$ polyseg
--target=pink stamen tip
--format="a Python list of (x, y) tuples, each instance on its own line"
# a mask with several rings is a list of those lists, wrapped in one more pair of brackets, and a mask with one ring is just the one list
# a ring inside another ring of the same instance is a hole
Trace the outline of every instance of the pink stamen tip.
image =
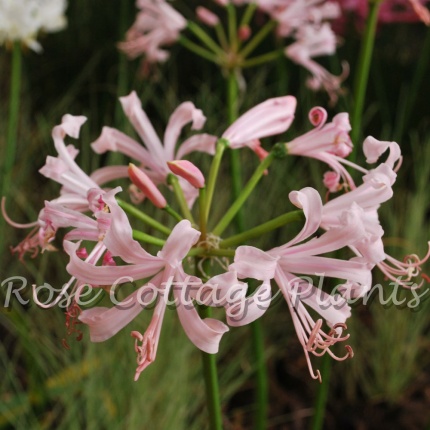
[(82, 259), (86, 259), (88, 257), (88, 253), (86, 249), (86, 248), (83, 247), (83, 248), (78, 249), (78, 251), (76, 253), (77, 256)]

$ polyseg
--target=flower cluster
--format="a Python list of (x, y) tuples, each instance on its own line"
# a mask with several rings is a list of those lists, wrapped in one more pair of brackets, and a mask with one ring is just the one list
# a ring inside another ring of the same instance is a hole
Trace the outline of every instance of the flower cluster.
[(67, 4), (66, 0), (0, 0), (0, 44), (9, 43), (19, 41), (38, 53), (43, 49), (36, 39), (40, 32), (55, 32), (63, 29), (66, 25), (65, 11)]
[[(127, 33), (124, 42), (119, 43), (119, 48), (131, 59), (144, 55), (144, 66), (154, 63), (165, 61), (169, 55), (165, 47), (179, 40), (183, 46), (226, 69), (233, 69), (237, 71), (252, 64), (260, 64), (260, 58), (246, 60), (248, 56), (271, 30), (276, 28), (277, 37), (287, 41), (294, 39), (292, 43), (282, 49), (283, 53), (294, 62), (306, 68), (312, 75), (307, 84), (313, 90), (323, 89), (329, 94), (331, 102), (335, 103), (341, 90), (341, 84), (348, 74), (348, 65), (343, 62), (343, 72), (338, 76), (333, 75), (313, 59), (316, 57), (334, 55), (338, 41), (330, 25), (331, 21), (340, 16), (340, 6), (334, 1), (323, 0), (263, 1), (236, 0), (232, 2), (224, 1), (217, 1), (218, 5), (229, 11), (229, 38), (222, 26), (221, 14), (217, 14), (200, 5), (196, 10), (197, 19), (216, 31), (218, 41), (216, 41), (191, 18), (187, 20), (165, 0), (137, 0), (136, 5), (139, 10), (135, 22)], [(233, 8), (242, 6), (246, 3), (248, 8), (236, 31), (232, 34), (231, 29), (237, 26), (235, 20), (236, 12), (231, 13)], [(256, 6), (260, 15), (261, 27), (254, 36), (250, 22)], [(202, 46), (190, 41), (180, 34), (186, 28), (198, 39)], [(241, 45), (245, 42), (249, 42), (242, 50)], [(278, 51), (274, 53), (273, 58), (278, 57)], [(266, 54), (265, 61), (270, 58)]]
[[(60, 125), (54, 127), (52, 134), (58, 157), (48, 157), (40, 173), (62, 185), (59, 197), (45, 203), (31, 234), (15, 250), (22, 257), (28, 251), (35, 255), (38, 249), (53, 250), (58, 229), (67, 229), (61, 247), (70, 258), (66, 268), (71, 277), (51, 306), (60, 302), (67, 291), (74, 300), (68, 304), (67, 327), (75, 327), (69, 319), (76, 318), (89, 327), (91, 341), (101, 342), (113, 336), (128, 324), (154, 300), (155, 306), (151, 322), (144, 332), (133, 330), (137, 360), (136, 378), (155, 359), (168, 297), (173, 296), (181, 325), (189, 338), (199, 349), (210, 354), (216, 353), (223, 335), (232, 327), (251, 323), (268, 311), (275, 283), (284, 297), (313, 378), (320, 379), (320, 372), (313, 369), (309, 355), (327, 354), (340, 360), (353, 356), (350, 346), (340, 358), (330, 349), (334, 344), (346, 341), (346, 321), (351, 315), (348, 299), (364, 295), (371, 288), (373, 267), (378, 266), (386, 276), (406, 285), (411, 278), (419, 275), (424, 260), (412, 255), (401, 262), (386, 254), (382, 240), (384, 232), (378, 219), (378, 207), (393, 196), (392, 188), (401, 159), (400, 147), (394, 142), (384, 142), (368, 136), (362, 147), (368, 163), (375, 163), (386, 153), (386, 159), (370, 170), (346, 160), (352, 149), (348, 113), (340, 113), (327, 123), (327, 111), (318, 107), (311, 110), (309, 117), (314, 129), (290, 141), (275, 145), (269, 152), (262, 148), (260, 139), (281, 135), (289, 128), (294, 118), (297, 100), (291, 96), (269, 99), (240, 116), (220, 137), (198, 132), (178, 144), (182, 128), (190, 123), (193, 130), (202, 130), (205, 120), (203, 113), (190, 102), (182, 103), (171, 116), (161, 141), (141, 106), (136, 92), (120, 99), (124, 110), (142, 143), (113, 128), (106, 127), (91, 147), (98, 153), (118, 150), (137, 165), (104, 167), (88, 175), (75, 162), (78, 152), (73, 145), (65, 143), (66, 137), (78, 138), (85, 117), (65, 115)], [(246, 244), (247, 236), (222, 239), (221, 235), (270, 164), (287, 156), (301, 156), (317, 159), (331, 168), (322, 179), (328, 190), (325, 204), (317, 191), (309, 186), (289, 193), (290, 202), (302, 212), (303, 228), (286, 243), (265, 251)], [(225, 150), (237, 151), (249, 147), (260, 157), (260, 164), (249, 184), (214, 228), (209, 230), (208, 218), (219, 164)], [(116, 287), (129, 282), (137, 282), (140, 286), (112, 307), (101, 306), (80, 310), (79, 299), (87, 285), (115, 294)], [(138, 210), (138, 206), (145, 197), (172, 216), (176, 223), (171, 229)], [(122, 203), (117, 199), (122, 187), (109, 188), (105, 185), (117, 178), (131, 178), (130, 194), (136, 206)], [(184, 157), (194, 151), (201, 151), (214, 157), (209, 176)], [(165, 240), (134, 230), (127, 214), (136, 215), (167, 236)], [(225, 308), (226, 323), (216, 318), (202, 318), (196, 308), (200, 305)], [(340, 281), (333, 296), (314, 285), (312, 279), (317, 275)], [(207, 258), (219, 263), (218, 274), (211, 278), (201, 266)], [(168, 203), (171, 191), (177, 197), (182, 214), (177, 213)], [(161, 247), (156, 255), (150, 254), (142, 245), (145, 241)], [(259, 287), (249, 296), (247, 278), (259, 281)], [(357, 185), (344, 166), (352, 167), (362, 177)], [(199, 222), (195, 222), (193, 212), (197, 196), (199, 204)], [(348, 250), (348, 258), (339, 258), (338, 250)]]

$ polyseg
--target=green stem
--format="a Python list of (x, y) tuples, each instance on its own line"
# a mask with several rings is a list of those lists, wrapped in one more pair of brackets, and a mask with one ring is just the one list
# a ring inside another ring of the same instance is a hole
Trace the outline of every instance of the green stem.
[(210, 256), (219, 257), (224, 257), (233, 258), (235, 254), (235, 250), (227, 249), (211, 249), (200, 247), (196, 247), (194, 248), (193, 248), (189, 251), (188, 256), (205, 257), (212, 257)]
[(382, 0), (375, 0), (369, 3), (369, 13), (364, 34), (358, 62), (358, 66), (355, 77), (354, 86), (354, 103), (351, 120), (352, 124), (351, 139), (355, 145), (354, 150), (350, 157), (353, 162), (356, 158), (357, 146), (357, 140), (361, 134), (362, 118), (369, 74), (374, 44), (377, 23), (379, 8)]
[(232, 52), (236, 52), (237, 46), (238, 46), (237, 31), (237, 22), (236, 9), (235, 5), (231, 2), (229, 2), (227, 6), (228, 18), (228, 29), (229, 33), (230, 45)]
[(322, 381), (318, 388), (317, 397), (315, 403), (314, 413), (311, 426), (311, 430), (319, 430), (323, 429), (324, 420), (327, 401), (328, 397), (331, 368), (331, 359), (330, 355), (326, 353), (322, 358), (321, 377)]
[(278, 22), (271, 20), (266, 23), (260, 30), (243, 49), (239, 53), (241, 57), (245, 59), (252, 51), (258, 47), (258, 46), (266, 37), (276, 26)]
[[(15, 42), (13, 46), (11, 70), (8, 121), (7, 137), (3, 163), (0, 163), (1, 168), (0, 175), (1, 180), (0, 189), (0, 197), (7, 197), (11, 191), (11, 182), (13, 166), (15, 165), (19, 117), (20, 95), (20, 91), (22, 75), (22, 68), (21, 47), (19, 42)], [(5, 240), (5, 222), (4, 217), (0, 215), (0, 237)], [(2, 258), (5, 247), (1, 247), (0, 254), (0, 260)], [(3, 177), (1, 178), (2, 173)]]
[(146, 224), (167, 235), (170, 235), (171, 230), (152, 218), (141, 211), (134, 206), (119, 199), (116, 200), (118, 204), (124, 211), (138, 219)]
[(162, 210), (164, 210), (170, 215), (177, 221), (179, 222), (183, 220), (183, 217), (172, 208), (168, 205)]
[(216, 183), (222, 157), (226, 147), (228, 146), (228, 142), (222, 138), (218, 140), (216, 147), (216, 152), (214, 157), (210, 168), (209, 175), (207, 183), (207, 189), (205, 209), (204, 215), (205, 217), (205, 223), (207, 223), (212, 201)]
[(11, 178), (13, 166), (15, 162), (15, 158), (17, 142), (19, 115), (20, 95), (22, 68), (22, 59), (21, 46), (19, 42), (15, 42), (13, 46), (11, 70), (10, 90), (9, 103), (9, 112), (6, 147), (3, 171), (3, 185), (1, 190), (2, 196), (8, 196), (10, 191)]
[(182, 45), (190, 51), (200, 56), (205, 59), (215, 63), (219, 65), (220, 64), (220, 60), (217, 55), (213, 54), (213, 53), (191, 41), (184, 36), (181, 35), (178, 40)]
[(136, 230), (133, 230), (133, 238), (138, 241), (147, 243), (163, 247), (166, 241), (152, 236)]
[[(219, 384), (217, 371), (216, 356), (215, 354), (209, 354), (202, 351), (202, 361), (203, 373), (205, 384), (206, 399), (209, 417), (209, 426), (210, 430), (222, 430), (223, 428)], [(203, 319), (212, 317), (212, 311), (210, 307), (200, 306), (199, 311), (200, 317)], [(204, 281), (208, 278), (207, 273), (200, 271), (200, 265), (196, 260), (196, 275)], [(208, 266), (209, 261), (207, 260), (202, 262), (206, 270)]]
[(271, 152), (259, 165), (254, 173), (242, 190), (238, 197), (217, 225), (213, 230), (213, 234), (219, 237), (222, 233), (228, 226), (237, 213), (241, 208), (263, 175), (265, 171), (270, 165), (275, 157), (274, 152)]
[(224, 50), (225, 51), (227, 51), (229, 47), (229, 42), (228, 42), (226, 34), (224, 28), (221, 23), (217, 23), (215, 26), (215, 31), (216, 33), (220, 44)]
[(257, 3), (255, 2), (253, 3), (249, 3), (240, 23), (240, 27), (245, 26), (249, 24), (257, 8)]
[(263, 64), (276, 60), (282, 57), (283, 55), (284, 50), (283, 49), (279, 49), (279, 50), (274, 51), (246, 60), (241, 63), (241, 67), (244, 68), (254, 67)]
[(199, 220), (201, 236), (200, 237), (200, 241), (204, 241), (206, 240), (207, 230), (207, 222), (205, 214), (206, 206), (206, 188), (204, 187), (199, 190)]
[(167, 180), (168, 183), (172, 186), (178, 203), (180, 207), (182, 213), (185, 218), (189, 220), (192, 224), (196, 224), (195, 223), (193, 216), (189, 208), (182, 189), (179, 183), (177, 176), (173, 175), (174, 174), (169, 174)]
[[(210, 421), (210, 430), (223, 430), (221, 406), (219, 395), (219, 386), (216, 361), (216, 355), (207, 353), (202, 351), (202, 356), (203, 372), (205, 383), (205, 387), (208, 410)], [(209, 307), (200, 312), (202, 318), (210, 317), (211, 313)]]
[(192, 21), (188, 21), (187, 26), (190, 31), (198, 38), (211, 50), (217, 55), (222, 54), (224, 53), (223, 49), (202, 29), (199, 25)]
[(265, 360), (264, 334), (262, 325), (260, 320), (255, 320), (250, 326), (252, 337), (252, 345), (255, 363), (255, 383), (256, 381), (255, 397), (256, 409), (254, 415), (254, 430), (267, 430), (268, 391), (268, 381), (267, 370)]
[[(228, 94), (228, 121), (230, 125), (238, 118), (238, 87), (234, 70), (230, 70), (228, 76), (227, 88)], [(242, 172), (240, 156), (240, 152), (233, 149), (230, 153), (233, 197), (235, 201), (242, 190)], [(242, 231), (245, 229), (243, 211), (238, 211), (236, 218), (236, 222), (238, 231)]]
[(264, 234), (281, 227), (286, 224), (294, 222), (303, 220), (303, 211), (297, 210), (282, 215), (258, 226), (239, 234), (230, 237), (221, 241), (219, 245), (222, 248), (226, 248), (231, 247), (242, 244), (251, 239), (262, 236)]

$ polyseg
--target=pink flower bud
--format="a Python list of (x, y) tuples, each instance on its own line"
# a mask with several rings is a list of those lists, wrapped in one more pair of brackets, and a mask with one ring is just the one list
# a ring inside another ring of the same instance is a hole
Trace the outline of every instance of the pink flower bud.
[(248, 40), (251, 35), (251, 30), (249, 26), (247, 25), (243, 25), (239, 28), (238, 32), (238, 36), (239, 40), (244, 41)]
[(116, 264), (115, 260), (114, 260), (111, 252), (109, 251), (107, 251), (103, 257), (102, 266), (116, 266)]
[(128, 174), (132, 182), (144, 193), (146, 197), (150, 199), (153, 204), (157, 207), (162, 209), (166, 207), (167, 203), (164, 197), (150, 178), (140, 169), (134, 165), (135, 164), (130, 163), (128, 169)]
[(187, 160), (175, 160), (167, 163), (170, 170), (176, 175), (186, 180), (193, 186), (196, 188), (203, 188), (205, 185), (205, 179), (202, 173), (194, 164)]
[(340, 182), (340, 174), (336, 172), (333, 171), (329, 171), (325, 173), (323, 178), (323, 182), (326, 188), (332, 193), (339, 191), (341, 187)]
[(88, 257), (88, 253), (86, 249), (86, 248), (83, 247), (83, 248), (78, 249), (78, 251), (76, 253), (77, 256), (82, 259), (86, 259)]
[(196, 8), (196, 14), (198, 19), (203, 23), (210, 27), (215, 27), (218, 23), (219, 25), (219, 20), (218, 16), (206, 8), (201, 6), (200, 6)]

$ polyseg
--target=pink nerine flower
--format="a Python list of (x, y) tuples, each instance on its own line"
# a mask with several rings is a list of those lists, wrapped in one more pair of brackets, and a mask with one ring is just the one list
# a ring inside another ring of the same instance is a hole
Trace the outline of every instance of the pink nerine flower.
[(336, 47), (336, 37), (329, 24), (325, 23), (320, 26), (307, 25), (300, 28), (295, 35), (296, 41), (285, 49), (285, 53), (292, 61), (303, 66), (311, 72), (313, 76), (309, 79), (307, 83), (310, 88), (314, 90), (323, 89), (328, 93), (332, 104), (336, 103), (338, 95), (341, 91), (341, 84), (345, 79), (349, 72), (347, 64), (343, 62), (343, 72), (338, 76), (333, 75), (311, 58), (324, 55), (334, 55)]
[[(112, 215), (110, 227), (102, 242), (114, 257), (119, 257), (127, 264), (119, 266), (96, 266), (81, 260), (77, 254), (80, 245), (65, 241), (65, 251), (70, 255), (70, 261), (67, 267), (68, 272), (82, 282), (88, 283), (95, 287), (105, 285), (117, 285), (135, 280), (152, 278), (150, 282), (141, 287), (113, 308), (96, 307), (82, 312), (79, 318), (89, 326), (91, 339), (95, 342), (100, 342), (110, 338), (136, 317), (153, 299), (158, 298), (151, 323), (144, 334), (135, 331), (131, 334), (136, 340), (136, 349), (138, 356), (138, 366), (136, 372), (136, 380), (145, 368), (155, 360), (162, 323), (171, 290), (176, 301), (178, 314), (182, 325), (190, 340), (199, 348), (208, 353), (216, 353), (222, 335), (229, 329), (223, 323), (211, 318), (201, 319), (192, 302), (184, 299), (193, 295), (194, 282), (183, 270), (182, 261), (200, 236), (199, 232), (191, 227), (189, 221), (184, 220), (177, 224), (162, 249), (156, 256), (149, 255), (132, 236), (132, 229), (126, 216), (118, 216), (120, 209), (113, 198), (107, 197), (106, 202)], [(148, 303), (148, 295), (152, 298)]]
[[(61, 124), (54, 127), (52, 132), (55, 148), (58, 153), (57, 157), (48, 156), (45, 164), (38, 172), (62, 185), (60, 196), (50, 201), (67, 209), (76, 210), (82, 212), (90, 210), (96, 213), (99, 202), (89, 199), (87, 195), (90, 189), (96, 189), (102, 191), (98, 184), (106, 178), (99, 170), (94, 172), (96, 178), (89, 177), (77, 164), (75, 159), (79, 151), (72, 145), (66, 145), (64, 139), (68, 136), (78, 139), (81, 126), (87, 119), (82, 116), (63, 115)], [(51, 243), (55, 236), (55, 230), (46, 219), (44, 208), (39, 214), (38, 220), (29, 224), (21, 224), (15, 223), (7, 217), (3, 204), (2, 210), (5, 217), (10, 224), (17, 228), (34, 228), (30, 234), (11, 251), (18, 253), (21, 260), (28, 251), (34, 258), (40, 250), (55, 250)]]
[[(329, 231), (317, 238), (303, 242), (314, 234), (319, 229), (323, 207), (318, 192), (310, 187), (302, 190), (290, 192), (290, 200), (297, 206), (303, 209), (306, 219), (305, 225), (299, 234), (286, 244), (266, 252), (250, 246), (242, 246), (237, 249), (234, 261), (230, 268), (236, 270), (240, 278), (250, 277), (268, 283), (271, 278), (275, 280), (287, 302), (299, 340), (303, 347), (312, 377), (320, 379), (319, 371), (313, 372), (309, 354), (321, 355), (327, 352), (333, 357), (341, 360), (352, 356), (352, 350), (347, 345), (347, 353), (343, 358), (336, 357), (330, 349), (333, 344), (345, 340), (349, 337), (341, 335), (346, 320), (350, 315), (350, 309), (345, 299), (338, 295), (331, 296), (312, 285), (311, 279), (304, 276), (297, 277), (293, 274), (324, 276), (343, 279), (367, 289), (371, 282), (371, 273), (366, 264), (359, 259), (347, 261), (319, 256), (356, 243), (364, 235), (364, 227), (354, 211), (343, 212), (339, 227)], [(309, 306), (322, 316), (315, 322), (304, 305)], [(326, 321), (331, 329), (327, 335), (322, 329), (322, 319)]]
[(291, 36), (294, 32), (307, 25), (319, 25), (325, 21), (337, 18), (341, 13), (339, 5), (332, 1), (320, 0), (292, 0), (286, 5), (283, 1), (275, 2), (271, 2), (259, 1), (261, 7), (267, 10), (271, 17), (279, 23), (277, 30), (279, 35), (285, 37)]
[[(167, 162), (181, 159), (186, 155), (192, 152), (197, 151), (214, 154), (217, 137), (206, 134), (199, 134), (193, 135), (176, 148), (179, 137), (183, 127), (190, 122), (193, 130), (201, 130), (206, 120), (201, 110), (197, 109), (191, 102), (184, 102), (174, 111), (170, 118), (165, 131), (163, 142), (158, 137), (148, 117), (142, 108), (137, 94), (133, 91), (130, 95), (120, 98), (121, 103), (125, 113), (143, 142), (144, 146), (120, 131), (109, 127), (103, 127), (102, 134), (91, 146), (96, 153), (103, 153), (107, 151), (120, 152), (139, 162), (142, 169), (155, 184), (165, 184), (170, 170), (167, 166)], [(197, 195), (197, 191), (184, 180), (179, 180), (189, 203), (191, 206)], [(116, 166), (104, 168), (103, 172), (107, 174), (111, 171), (110, 178), (127, 176), (127, 169), (121, 170)]]
[(118, 46), (127, 56), (133, 59), (143, 54), (145, 55), (145, 60), (151, 63), (164, 61), (169, 57), (169, 53), (161, 47), (174, 43), (179, 37), (180, 31), (186, 27), (186, 19), (164, 0), (138, 0), (136, 5), (140, 10), (133, 25), (127, 32), (125, 42), (119, 43)]
[[(350, 247), (355, 253), (366, 261), (370, 267), (377, 266), (387, 278), (408, 288), (411, 279), (419, 274), (422, 264), (429, 258), (430, 252), (422, 259), (415, 255), (406, 256), (404, 261), (399, 261), (385, 253), (382, 237), (384, 233), (379, 221), (378, 209), (380, 205), (390, 199), (393, 194), (392, 187), (396, 179), (396, 171), (400, 166), (402, 157), (399, 146), (396, 142), (380, 141), (370, 136), (365, 139), (363, 146), (363, 150), (367, 162), (374, 163), (388, 150), (388, 155), (384, 163), (379, 164), (375, 169), (367, 170), (353, 163), (342, 161), (352, 167), (364, 173), (362, 184), (357, 187), (353, 186), (348, 193), (338, 195), (324, 205), (321, 226), (324, 230), (339, 226), (339, 213), (347, 208), (354, 209), (362, 220), (365, 227), (365, 234), (362, 239)], [(359, 286), (350, 284), (347, 292), (348, 296), (362, 295), (367, 292)]]
[[(344, 158), (348, 156), (351, 152), (353, 147), (349, 134), (351, 128), (348, 113), (341, 113), (337, 114), (330, 123), (326, 123), (327, 119), (327, 113), (322, 107), (314, 107), (309, 113), (309, 120), (316, 128), (294, 139), (286, 144), (288, 154), (314, 158), (324, 162), (330, 166), (344, 181), (351, 188), (355, 187), (353, 179), (346, 169), (342, 164)], [(334, 191), (337, 187), (336, 184), (330, 183)]]

